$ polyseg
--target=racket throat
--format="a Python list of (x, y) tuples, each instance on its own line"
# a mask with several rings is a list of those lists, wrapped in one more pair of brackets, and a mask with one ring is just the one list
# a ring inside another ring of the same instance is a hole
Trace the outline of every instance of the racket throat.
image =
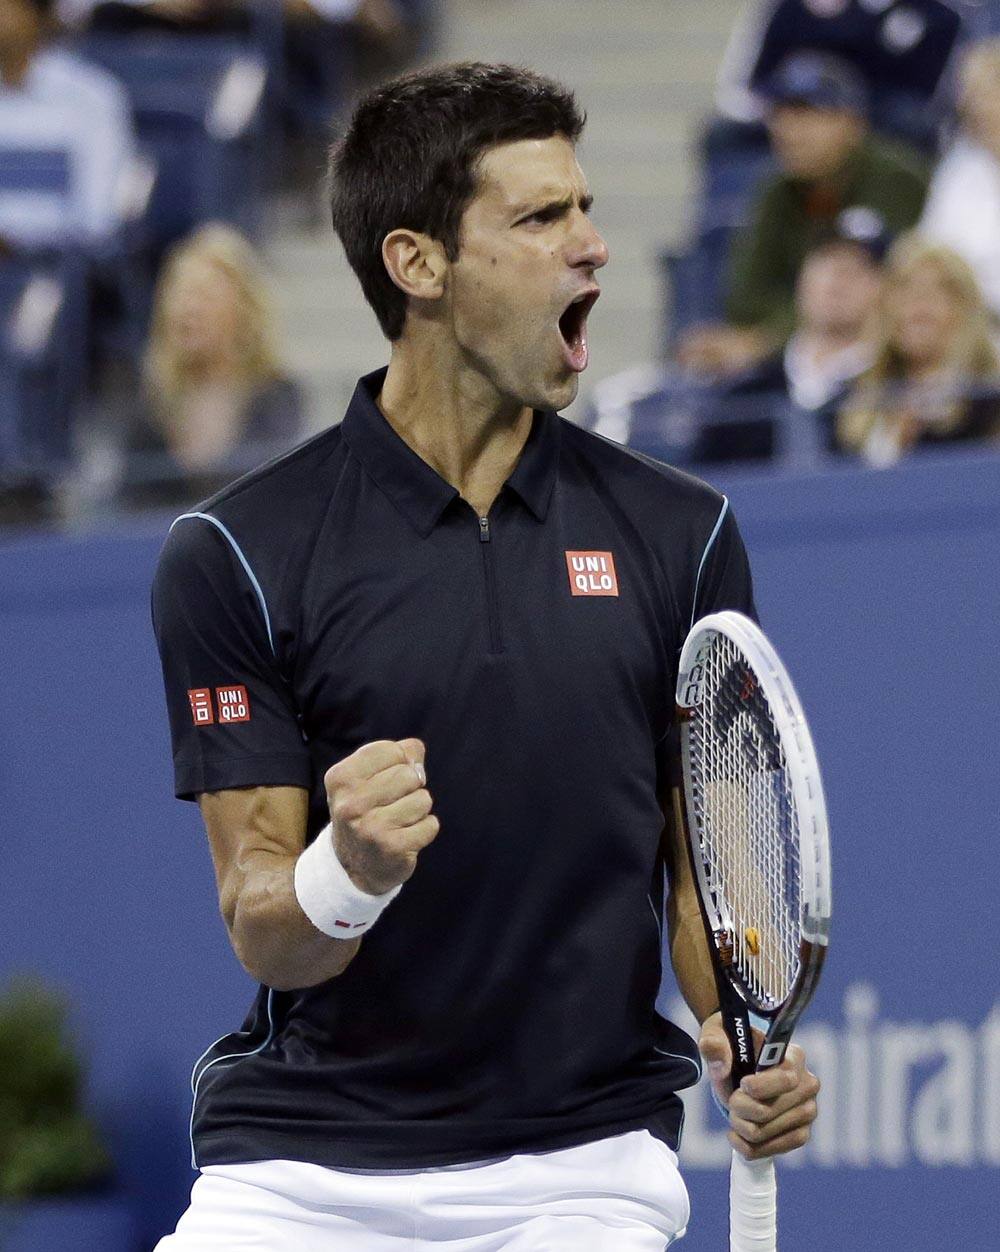
[(719, 962), (717, 985), (723, 1022), (732, 1052), (731, 1078), (734, 1090), (738, 1086), (742, 1078), (756, 1071), (757, 1065), (751, 1021), (747, 1004), (733, 984), (733, 948), (729, 931), (721, 930), (715, 933)]
[(734, 1087), (738, 1086), (740, 1079), (748, 1074), (755, 1072), (756, 1062), (750, 1018), (744, 1006), (732, 1016), (728, 1033), (734, 1059), (732, 1073)]

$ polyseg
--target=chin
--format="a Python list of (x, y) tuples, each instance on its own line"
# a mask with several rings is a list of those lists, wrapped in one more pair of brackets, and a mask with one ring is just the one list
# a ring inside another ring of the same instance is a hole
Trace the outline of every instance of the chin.
[(579, 390), (579, 377), (573, 373), (569, 378), (564, 381), (551, 384), (545, 389), (541, 402), (533, 403), (533, 408), (559, 411), (569, 406), (577, 397)]

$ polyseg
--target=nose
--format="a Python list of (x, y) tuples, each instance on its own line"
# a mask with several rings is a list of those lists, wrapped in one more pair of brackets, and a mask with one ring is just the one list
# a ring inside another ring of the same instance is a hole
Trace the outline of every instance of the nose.
[(609, 249), (604, 239), (587, 216), (581, 213), (579, 229), (574, 233), (570, 263), (575, 267), (585, 267), (595, 270), (606, 265), (609, 259)]

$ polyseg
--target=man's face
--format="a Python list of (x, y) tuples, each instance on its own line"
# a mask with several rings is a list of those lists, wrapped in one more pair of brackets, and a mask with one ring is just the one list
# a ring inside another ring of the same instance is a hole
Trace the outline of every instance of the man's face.
[(531, 408), (562, 409), (577, 395), (579, 374), (588, 365), (586, 317), (598, 293), (594, 272), (608, 261), (607, 247), (587, 216), (591, 197), (571, 143), (558, 136), (546, 139), (517, 141), (489, 149), (481, 159), (479, 189), (463, 215), (458, 259), (450, 266), (447, 289), (452, 329), (460, 354), (501, 396)]
[(818, 107), (802, 103), (782, 103), (775, 106), (768, 117), (768, 127), (775, 156), (784, 171), (795, 178), (814, 179), (829, 177), (839, 172), (864, 135), (865, 125), (864, 119), (849, 110)]
[(881, 270), (869, 253), (856, 244), (837, 242), (815, 250), (806, 258), (799, 275), (797, 287), (798, 320), (804, 329), (851, 338), (861, 338), (878, 302), (882, 285)]
[(37, 43), (41, 36), (43, 24), (40, 12), (27, 0), (0, 0), (0, 52), (8, 53), (29, 50)]

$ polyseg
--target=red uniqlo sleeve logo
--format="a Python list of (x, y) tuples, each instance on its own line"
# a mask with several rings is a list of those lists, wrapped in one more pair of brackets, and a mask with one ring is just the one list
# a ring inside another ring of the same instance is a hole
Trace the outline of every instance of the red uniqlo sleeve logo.
[(210, 689), (206, 688), (189, 689), (188, 696), (192, 713), (193, 721), (196, 726), (203, 726), (213, 724), (214, 716)]
[(619, 593), (613, 556), (612, 552), (592, 551), (565, 551), (571, 592), (573, 596), (605, 596), (618, 597)]
[(246, 722), (251, 719), (250, 706), (246, 688), (242, 685), (234, 686), (216, 687), (215, 692), (220, 724)]

